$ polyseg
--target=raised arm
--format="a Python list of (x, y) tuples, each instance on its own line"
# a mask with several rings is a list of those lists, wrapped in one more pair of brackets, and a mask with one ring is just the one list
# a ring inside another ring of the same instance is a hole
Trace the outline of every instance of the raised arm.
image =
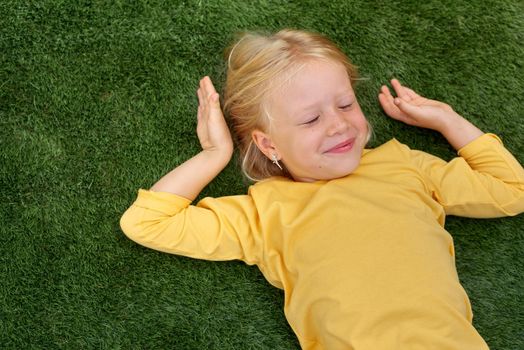
[(193, 201), (206, 185), (214, 179), (225, 167), (231, 159), (233, 151), (233, 144), (230, 133), (225, 121), (220, 107), (219, 96), (214, 87), (210, 78), (206, 76), (200, 81), (200, 85), (197, 92), (199, 103), (197, 118), (198, 116), (197, 133), (202, 148), (201, 152), (177, 167), (163, 177), (151, 187), (150, 191), (165, 192), (172, 193)]
[(382, 107), (387, 114), (394, 119), (401, 121), (409, 125), (432, 129), (441, 133), (457, 151), (480, 136), (484, 134), (481, 130), (465, 119), (457, 113), (448, 105), (442, 102), (425, 98), (419, 95), (411, 89), (402, 85), (397, 79), (393, 79), (391, 83), (397, 97), (393, 96), (387, 86), (382, 86), (381, 90), (378, 97)]
[(219, 105), (219, 98), (210, 79), (206, 77), (200, 81), (200, 86), (197, 93), (199, 101), (197, 133), (202, 147), (202, 151), (161, 178), (149, 191), (139, 190), (137, 199), (125, 212), (120, 221), (122, 231), (132, 240), (144, 246), (161, 251), (195, 258), (213, 260), (226, 260), (241, 259), (250, 264), (257, 263), (260, 259), (260, 250), (261, 244), (259, 239), (257, 214), (251, 197), (247, 195), (215, 198), (205, 198), (195, 205), (190, 205), (201, 191), (228, 163), (232, 155), (233, 143)]

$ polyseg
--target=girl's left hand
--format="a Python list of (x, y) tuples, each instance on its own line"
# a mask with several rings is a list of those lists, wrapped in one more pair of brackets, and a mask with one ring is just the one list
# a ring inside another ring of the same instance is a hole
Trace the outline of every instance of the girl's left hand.
[(392, 118), (403, 122), (410, 125), (432, 129), (441, 132), (445, 129), (450, 120), (457, 117), (461, 118), (450, 106), (442, 102), (425, 98), (419, 95), (411, 89), (405, 86), (401, 85), (397, 79), (392, 79), (391, 83), (396, 93), (397, 97), (393, 97), (388, 87), (383, 85), (378, 97), (381, 105), (385, 112)]

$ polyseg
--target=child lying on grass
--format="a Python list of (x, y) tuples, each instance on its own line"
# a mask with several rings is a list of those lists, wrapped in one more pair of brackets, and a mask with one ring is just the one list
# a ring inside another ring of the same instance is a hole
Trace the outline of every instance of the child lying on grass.
[(304, 349), (487, 349), (487, 345), (473, 327), (470, 302), (457, 276), (452, 238), (443, 226), (446, 214), (484, 218), (516, 215), (524, 211), (524, 170), (494, 134), (485, 134), (444, 103), (425, 98), (395, 80), (391, 82), (396, 98), (385, 85), (377, 96), (387, 115), (408, 124), (439, 131), (458, 152), (459, 157), (447, 162), (424, 152), (413, 150), (394, 139), (374, 149), (365, 149), (371, 133), (370, 127), (357, 101), (353, 87), (358, 72), (346, 56), (329, 40), (319, 35), (301, 31), (283, 30), (273, 35), (246, 34), (230, 49), (223, 107), (232, 124), (241, 157), (244, 174), (256, 182), (245, 195), (203, 199), (196, 205), (190, 204), (230, 161), (233, 151), (233, 141), (223, 116), (218, 96), (209, 77), (200, 80), (197, 134), (203, 150), (164, 176), (149, 190), (139, 190), (138, 198), (121, 219), (122, 230), (133, 240), (150, 248), (200, 259), (217, 260), (239, 259), (258, 266), (269, 282), (285, 292), (285, 315)]

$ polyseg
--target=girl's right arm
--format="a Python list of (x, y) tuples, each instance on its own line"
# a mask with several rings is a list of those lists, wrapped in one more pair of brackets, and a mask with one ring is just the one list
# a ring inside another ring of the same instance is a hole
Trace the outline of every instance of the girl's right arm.
[(139, 190), (137, 199), (125, 212), (120, 221), (123, 232), (132, 240), (144, 246), (161, 251), (195, 258), (211, 260), (227, 260), (240, 259), (252, 265), (260, 260), (260, 236), (256, 208), (250, 196), (243, 195), (215, 198), (204, 198), (196, 205), (190, 205), (201, 191), (227, 164), (231, 158), (233, 150), (233, 142), (220, 108), (218, 96), (210, 79), (206, 77), (200, 80), (197, 134), (202, 147), (202, 151), (161, 178), (149, 191)]
[(151, 187), (150, 191), (165, 192), (172, 193), (190, 200), (194, 200), (206, 185), (210, 183), (225, 167), (231, 159), (233, 151), (233, 144), (231, 136), (220, 107), (219, 96), (214, 87), (209, 77), (205, 76), (201, 81), (197, 94), (199, 99), (197, 133), (202, 149), (202, 151), (192, 158), (177, 167), (167, 174)]

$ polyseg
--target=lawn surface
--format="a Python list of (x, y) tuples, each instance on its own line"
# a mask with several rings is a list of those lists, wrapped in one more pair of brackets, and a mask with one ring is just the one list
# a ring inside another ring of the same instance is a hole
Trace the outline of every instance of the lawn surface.
[[(25, 1), (3, 0), (0, 5), (0, 211), (0, 347), (6, 349), (154, 348), (160, 349), (298, 349), (297, 342), (282, 313), (283, 293), (268, 284), (257, 269), (238, 262), (207, 262), (155, 252), (136, 245), (120, 232), (119, 217), (135, 198), (138, 188), (149, 188), (159, 177), (200, 150), (195, 131), (197, 79), (209, 74), (220, 90), (224, 75), (223, 50), (241, 30), (275, 30), (288, 27), (318, 31), (335, 40), (360, 68), (363, 79), (356, 88), (360, 102), (376, 133), (369, 147), (374, 147), (394, 137), (410, 146), (450, 159), (455, 153), (439, 134), (403, 125), (384, 116), (376, 98), (379, 86), (395, 76), (428, 97), (447, 102), (484, 131), (498, 134), (520, 162), (524, 162), (524, 6), (522, 0), (330, 1), (161, 1), (57, 0)], [(513, 218), (482, 220), (448, 217), (447, 227), (454, 237), (459, 275), (473, 305), (475, 326), (493, 349), (524, 349), (523, 323), (524, 215)], [(215, 196), (245, 193), (247, 186), (234, 162), (201, 194)]]

